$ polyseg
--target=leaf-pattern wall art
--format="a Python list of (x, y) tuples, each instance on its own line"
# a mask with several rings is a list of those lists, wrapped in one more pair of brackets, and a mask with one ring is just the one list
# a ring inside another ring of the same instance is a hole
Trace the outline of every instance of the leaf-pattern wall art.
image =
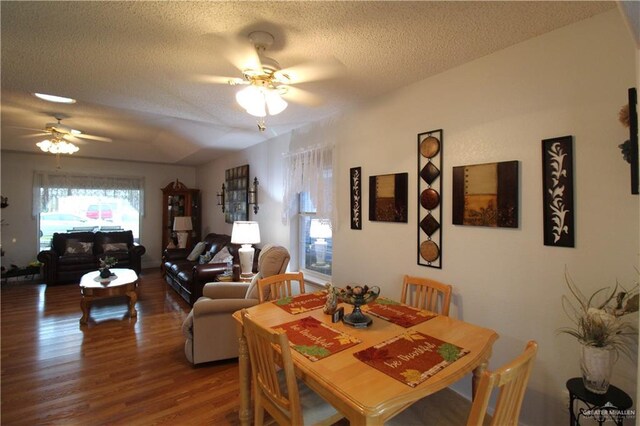
[(543, 209), (544, 231), (544, 244), (549, 246), (570, 247), (575, 247), (575, 240), (573, 186), (573, 150), (572, 135), (542, 140), (543, 186)]
[(350, 169), (350, 183), (351, 195), (350, 199), (351, 215), (351, 229), (360, 230), (362, 229), (362, 208), (361, 204), (362, 192), (362, 180), (361, 167), (355, 167)]

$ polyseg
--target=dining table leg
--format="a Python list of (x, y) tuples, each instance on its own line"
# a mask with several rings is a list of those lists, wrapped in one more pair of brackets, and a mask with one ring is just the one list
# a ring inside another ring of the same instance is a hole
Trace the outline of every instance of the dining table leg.
[(246, 338), (243, 333), (238, 337), (239, 347), (239, 375), (240, 399), (239, 418), (241, 426), (249, 426), (251, 421), (251, 403), (250, 380), (250, 367), (248, 349)]
[(491, 354), (490, 350), (486, 356), (478, 366), (473, 370), (472, 385), (472, 399), (474, 399), (476, 394), (477, 390), (482, 374), (488, 369), (488, 365)]

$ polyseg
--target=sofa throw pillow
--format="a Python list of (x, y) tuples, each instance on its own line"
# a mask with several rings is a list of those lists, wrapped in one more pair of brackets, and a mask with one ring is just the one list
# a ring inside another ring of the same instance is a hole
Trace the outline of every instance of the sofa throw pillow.
[(209, 252), (199, 256), (199, 264), (204, 264), (208, 263), (211, 259), (212, 258), (212, 254)]
[(210, 261), (209, 263), (225, 263), (227, 262), (229, 258), (233, 258), (229, 251), (227, 247), (225, 246), (217, 253), (213, 257)]
[(192, 261), (196, 261), (202, 253), (204, 251), (206, 244), (203, 242), (198, 242), (191, 252), (187, 258), (187, 260)]
[(65, 254), (92, 254), (93, 246), (93, 242), (83, 242), (73, 239), (69, 239), (66, 246), (65, 250)]
[(103, 251), (103, 252), (107, 253), (108, 252), (125, 251), (129, 250), (128, 249), (127, 243), (106, 243), (102, 245)]

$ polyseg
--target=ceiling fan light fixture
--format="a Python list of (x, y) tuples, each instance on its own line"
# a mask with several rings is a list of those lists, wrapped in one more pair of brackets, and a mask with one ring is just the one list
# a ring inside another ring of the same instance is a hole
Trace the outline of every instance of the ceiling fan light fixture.
[(48, 152), (54, 154), (72, 154), (78, 151), (80, 149), (75, 145), (65, 141), (61, 139), (55, 139), (52, 141), (47, 139), (35, 144), (44, 152)]
[(51, 102), (59, 103), (72, 104), (76, 103), (76, 100), (72, 98), (65, 97), (47, 94), (38, 93), (34, 93), (34, 96), (38, 97), (40, 99)]
[(286, 109), (288, 104), (280, 95), (279, 90), (253, 84), (237, 92), (236, 97), (237, 102), (251, 115), (258, 117), (265, 117), (268, 111), (269, 115), (277, 115)]
[(284, 99), (282, 99), (279, 93), (276, 89), (269, 89), (265, 94), (265, 99), (269, 115), (277, 115), (283, 111), (287, 108), (288, 104)]

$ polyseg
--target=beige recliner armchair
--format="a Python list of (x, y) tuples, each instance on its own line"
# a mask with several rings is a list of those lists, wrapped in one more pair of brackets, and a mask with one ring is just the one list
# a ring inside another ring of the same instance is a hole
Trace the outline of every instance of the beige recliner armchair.
[(290, 255), (287, 249), (281, 246), (273, 245), (266, 245), (260, 252), (258, 263), (258, 273), (250, 283), (233, 283), (223, 282), (207, 283), (203, 289), (203, 295), (195, 302), (191, 311), (183, 323), (182, 328), (186, 340), (185, 345), (185, 353), (188, 360), (194, 364), (238, 357), (238, 344), (235, 321), (232, 316), (234, 312), (258, 304), (259, 300), (257, 284), (258, 279), (286, 272), (290, 259)]

